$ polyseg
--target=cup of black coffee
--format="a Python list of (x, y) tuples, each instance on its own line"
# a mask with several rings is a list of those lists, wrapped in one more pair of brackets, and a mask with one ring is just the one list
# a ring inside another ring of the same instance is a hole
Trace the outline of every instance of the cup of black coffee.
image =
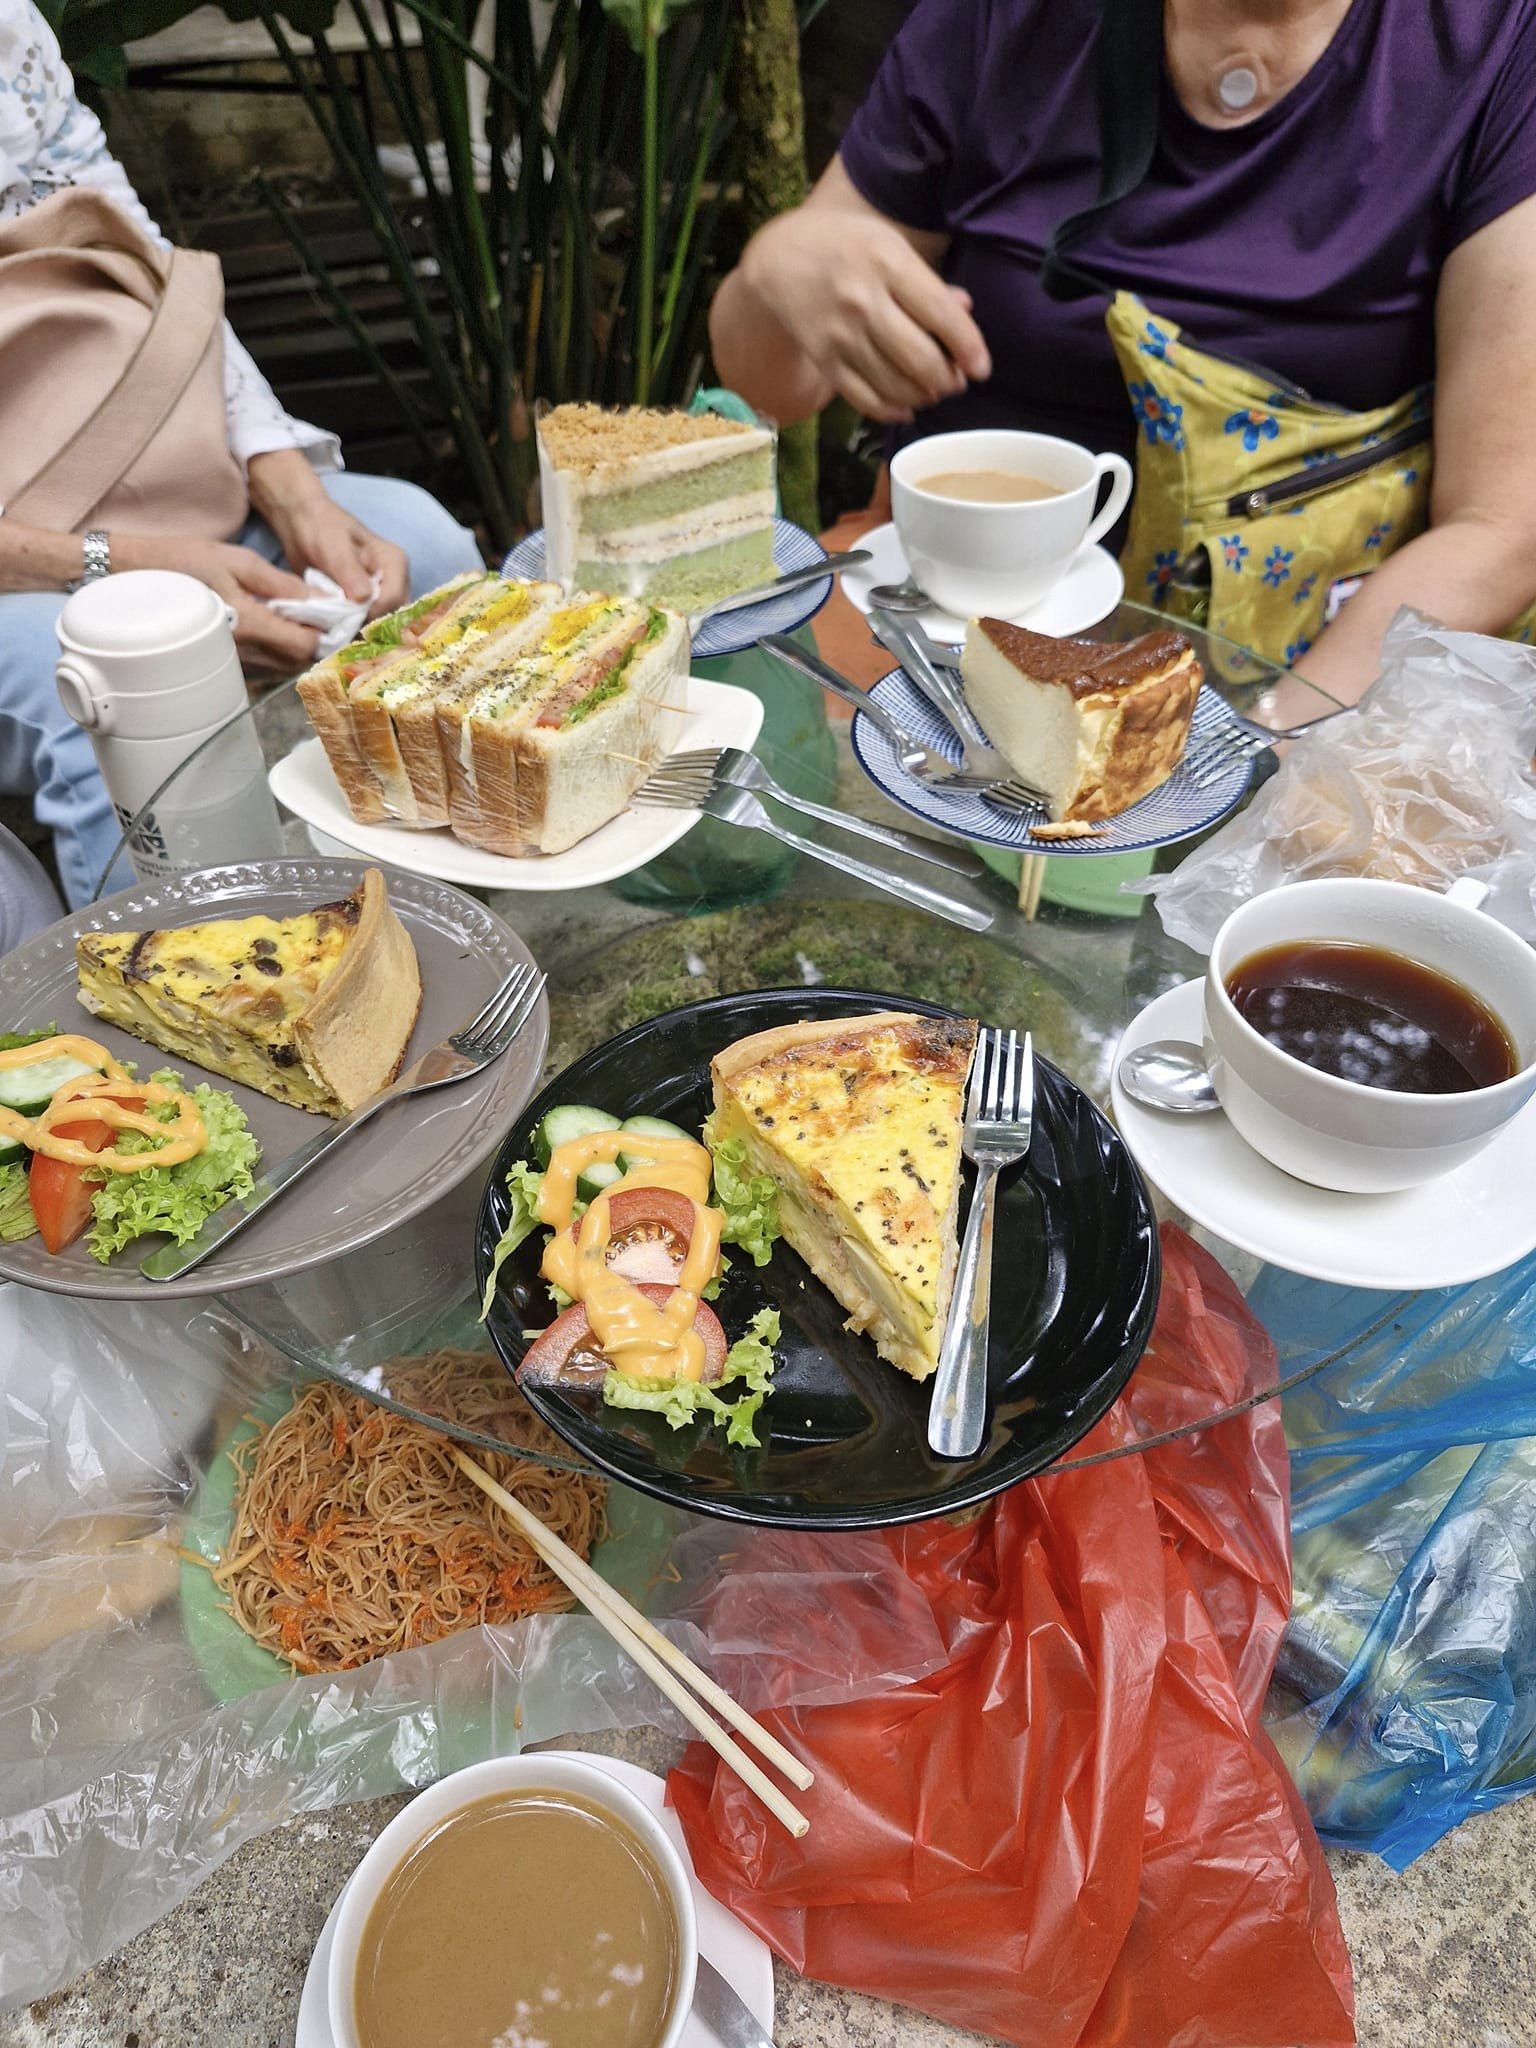
[(1478, 909), (1482, 885), (1459, 883), (1445, 895), (1391, 881), (1334, 879), (1288, 885), (1251, 900), (1225, 922), (1212, 949), (1205, 990), (1205, 1042), (1218, 1095), (1230, 1121), (1258, 1152), (1302, 1181), (1352, 1192), (1388, 1192), (1421, 1184), (1457, 1168), (1493, 1140), (1536, 1095), (1536, 951)]

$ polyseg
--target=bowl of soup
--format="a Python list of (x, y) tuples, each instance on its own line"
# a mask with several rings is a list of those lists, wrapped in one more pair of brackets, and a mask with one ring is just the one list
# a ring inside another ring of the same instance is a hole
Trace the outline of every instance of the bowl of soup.
[(354, 1873), (338, 1911), (327, 1985), (330, 2025), (338, 2048), (561, 2048), (676, 2048), (690, 2011), (697, 1959), (696, 1921), (690, 1883), (680, 1857), (655, 1816), (629, 1790), (599, 1768), (574, 1759), (531, 1755), (490, 1760), (453, 1774), (420, 1795), (381, 1832)]
[(1481, 887), (1458, 884), (1446, 894), (1386, 880), (1342, 878), (1289, 884), (1253, 899), (1228, 917), (1213, 945), (1205, 985), (1205, 1043), (1216, 1091), (1229, 1120), (1254, 1149), (1301, 1181), (1351, 1192), (1389, 1192), (1422, 1184), (1458, 1168), (1496, 1138), (1536, 1095), (1536, 951), (1476, 907)]

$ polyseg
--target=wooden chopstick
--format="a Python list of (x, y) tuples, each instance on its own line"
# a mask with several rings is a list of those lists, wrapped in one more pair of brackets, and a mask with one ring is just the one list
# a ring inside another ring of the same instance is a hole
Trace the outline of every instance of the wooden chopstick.
[(1046, 855), (1026, 853), (1022, 855), (1018, 904), (1027, 921), (1033, 922), (1038, 913), (1046, 867)]
[(534, 1549), (702, 1736), (733, 1769), (795, 1838), (805, 1836), (810, 1823), (753, 1761), (709, 1715), (674, 1673), (680, 1674), (790, 1780), (803, 1789), (813, 1782), (813, 1773), (735, 1701), (485, 1469), (455, 1445), (452, 1454), (460, 1470), (508, 1515)]

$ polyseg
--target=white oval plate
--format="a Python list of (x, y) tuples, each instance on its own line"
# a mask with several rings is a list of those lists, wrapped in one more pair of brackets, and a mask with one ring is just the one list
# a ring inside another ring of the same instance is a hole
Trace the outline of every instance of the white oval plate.
[[(1037, 632), (1058, 637), (1081, 632), (1107, 616), (1124, 597), (1124, 576), (1117, 559), (1101, 546), (1095, 543), (1080, 549), (1055, 587), (1035, 604), (1009, 617)], [(841, 590), (866, 616), (870, 609), (870, 592), (875, 585), (904, 581), (910, 571), (894, 525), (888, 521), (855, 543), (870, 550), (872, 559), (841, 572)], [(934, 605), (914, 615), (930, 636), (942, 642), (953, 643), (963, 640), (966, 621)]]
[[(1536, 1179), (1529, 1167), (1536, 1136), (1536, 1102), (1529, 1106), (1485, 1150), (1456, 1171), (1414, 1190), (1364, 1196), (1320, 1188), (1290, 1177), (1251, 1148), (1221, 1113), (1176, 1116), (1138, 1104), (1121, 1087), (1117, 1073), (1112, 1085), (1113, 1120), (1142, 1171), (1173, 1203), (1215, 1236), (1280, 1268), (1335, 1284), (1394, 1293), (1466, 1284), (1503, 1270), (1536, 1250)], [(1168, 1038), (1199, 1044), (1203, 1036), (1203, 983), (1194, 980), (1166, 993), (1141, 1012), (1123, 1036), (1115, 1062), (1140, 1045)]]
[[(512, 859), (468, 845), (444, 829), (420, 831), (390, 824), (364, 825), (354, 821), (318, 738), (309, 738), (269, 770), (268, 782), (277, 800), (325, 839), (412, 873), (470, 888), (513, 891), (573, 890), (612, 881), (649, 862), (684, 836), (702, 815), (695, 810), (629, 809), (562, 854)], [(728, 746), (750, 751), (762, 726), (765, 707), (751, 691), (694, 676), (689, 678), (687, 707), (675, 750)]]
[[(715, 617), (706, 615), (692, 626), (692, 655), (699, 659), (716, 658), (747, 650), (766, 634), (791, 632), (817, 614), (832, 592), (832, 575)], [(777, 572), (811, 567), (827, 553), (815, 538), (792, 522), (779, 516), (774, 522), (773, 551)], [(544, 528), (532, 532), (504, 559), (502, 574), (536, 580), (545, 574)]]
[[(677, 1815), (665, 1805), (665, 1780), (626, 1761), (593, 1753), (552, 1750), (535, 1754), (567, 1755), (605, 1772), (629, 1788), (659, 1817), (691, 1876), (697, 1914), (699, 1951), (725, 1978), (771, 2036), (773, 2024), (774, 1991), (771, 1953), (764, 1943), (709, 1894), (692, 1872), (691, 1860)], [(332, 1908), (316, 1946), (305, 1982), (298, 2018), (295, 2048), (335, 2048), (328, 2017), (327, 1972), (344, 1887)], [(681, 2036), (680, 2048), (720, 2048), (716, 2034), (696, 2016), (691, 2016)]]

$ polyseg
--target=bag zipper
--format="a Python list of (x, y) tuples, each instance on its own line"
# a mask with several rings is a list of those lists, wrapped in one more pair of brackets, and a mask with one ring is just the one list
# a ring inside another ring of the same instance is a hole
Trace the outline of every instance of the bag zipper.
[(1280, 504), (1315, 495), (1389, 460), (1430, 439), (1429, 421), (1417, 421), (1381, 442), (1290, 475), (1271, 484), (1237, 494), (1227, 501), (1227, 516), (1258, 517)]

